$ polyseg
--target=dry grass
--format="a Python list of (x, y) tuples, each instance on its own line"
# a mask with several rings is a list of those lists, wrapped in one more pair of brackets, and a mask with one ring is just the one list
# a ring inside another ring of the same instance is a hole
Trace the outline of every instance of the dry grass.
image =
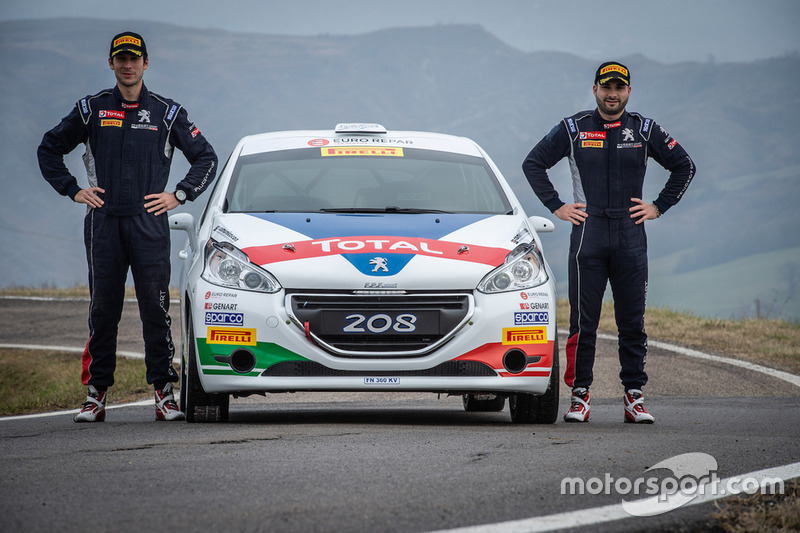
[[(665, 308), (648, 307), (645, 318), (646, 328), (649, 338), (717, 354), (750, 361), (793, 373), (800, 373), (800, 324), (776, 320), (756, 319), (736, 320), (708, 319), (685, 313), (678, 313)], [(603, 307), (599, 330), (616, 335), (616, 327), (612, 302), (606, 302)], [(569, 307), (566, 300), (559, 300), (557, 311), (560, 327), (568, 329)]]
[[(26, 296), (49, 297), (72, 298), (89, 298), (89, 290), (87, 285), (78, 285), (68, 288), (58, 288), (50, 286), (32, 287), (11, 287), (0, 289), (0, 295), (9, 296)], [(125, 294), (126, 298), (135, 298), (135, 289), (131, 286), (127, 286)], [(177, 288), (173, 287), (169, 289), (171, 298), (179, 298), (179, 293)]]
[[(68, 354), (54, 351), (27, 351), (7, 349), (0, 349), (0, 416), (24, 414), (78, 408), (86, 396), (86, 388), (80, 383), (81, 361), (81, 353)], [(143, 399), (152, 394), (152, 388), (146, 384), (144, 361), (118, 358), (115, 376), (115, 385), (109, 389), (109, 398), (115, 403), (123, 403)]]
[(763, 495), (757, 494), (752, 496), (729, 499), (717, 504), (717, 510), (712, 516), (714, 523), (714, 531), (720, 531), (728, 533), (772, 533), (800, 531), (800, 484), (796, 481), (785, 485), (783, 494), (775, 495)]

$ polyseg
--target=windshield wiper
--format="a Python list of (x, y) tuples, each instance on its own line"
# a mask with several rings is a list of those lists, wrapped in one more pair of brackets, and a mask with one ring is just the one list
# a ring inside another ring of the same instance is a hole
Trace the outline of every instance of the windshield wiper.
[(387, 206), (383, 208), (361, 207), (337, 208), (323, 208), (319, 209), (319, 212), (341, 213), (392, 213), (415, 214), (433, 213), (450, 214), (453, 212), (433, 209), (411, 208), (403, 208), (395, 206)]

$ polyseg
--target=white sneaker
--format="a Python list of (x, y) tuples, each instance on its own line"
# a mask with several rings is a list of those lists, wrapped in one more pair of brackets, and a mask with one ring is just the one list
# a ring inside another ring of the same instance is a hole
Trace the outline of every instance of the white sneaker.
[(590, 415), (590, 401), (589, 390), (585, 388), (575, 388), (572, 392), (570, 409), (565, 414), (563, 418), (565, 422), (588, 422)]
[(179, 420), (184, 420), (184, 413), (180, 411), (178, 406), (174, 399), (172, 383), (168, 383), (161, 389), (156, 389), (155, 394), (156, 420), (174, 421)]
[(82, 405), (81, 411), (74, 417), (74, 422), (104, 422), (106, 411), (106, 403), (107, 391), (98, 391), (94, 386), (89, 385), (86, 401)]
[(626, 392), (624, 396), (624, 421), (627, 423), (641, 423), (650, 424), (654, 423), (654, 417), (646, 411), (644, 404), (644, 400), (642, 391), (637, 389), (631, 389)]

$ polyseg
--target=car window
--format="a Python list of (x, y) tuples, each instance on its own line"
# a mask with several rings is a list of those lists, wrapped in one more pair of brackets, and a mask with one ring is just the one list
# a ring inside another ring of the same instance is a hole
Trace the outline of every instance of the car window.
[(392, 155), (351, 155), (323, 156), (320, 148), (270, 152), (240, 157), (236, 164), (226, 197), (228, 212), (314, 212), (322, 210), (340, 210), (363, 211), (392, 209), (407, 210), (427, 210), (460, 213), (483, 213), (502, 214), (510, 211), (510, 206), (495, 176), (483, 158), (428, 150), (404, 148), (392, 151)]

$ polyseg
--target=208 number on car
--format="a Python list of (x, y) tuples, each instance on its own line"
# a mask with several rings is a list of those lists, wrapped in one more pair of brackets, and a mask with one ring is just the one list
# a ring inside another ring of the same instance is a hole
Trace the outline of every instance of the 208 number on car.
[(397, 315), (394, 319), (390, 316), (386, 314), (381, 313), (367, 317), (362, 314), (351, 314), (345, 317), (350, 323), (342, 329), (344, 332), (353, 333), (364, 333), (368, 331), (372, 333), (382, 333), (390, 329), (400, 333), (408, 333), (416, 331), (416, 326), (417, 316), (406, 313)]

